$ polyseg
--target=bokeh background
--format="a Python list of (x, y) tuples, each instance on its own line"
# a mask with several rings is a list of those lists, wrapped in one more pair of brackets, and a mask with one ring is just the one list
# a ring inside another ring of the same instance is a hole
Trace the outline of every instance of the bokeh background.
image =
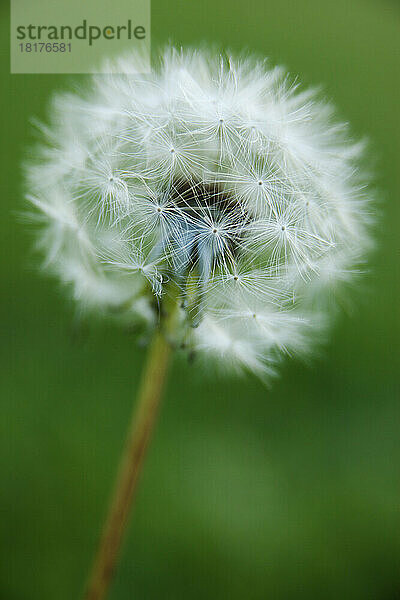
[[(353, 309), (338, 321), (322, 354), (308, 366), (290, 359), (270, 391), (255, 379), (209, 378), (179, 359), (173, 364), (160, 421), (148, 456), (132, 520), (110, 600), (153, 599), (309, 599), (394, 600), (400, 598), (400, 435), (399, 378), (400, 84), (400, 4), (392, 0), (203, 0), (199, 2), (152, 0), (153, 51), (169, 40), (186, 46), (208, 41), (235, 50), (249, 49), (285, 65), (308, 85), (321, 84), (358, 135), (370, 135), (381, 199), (378, 246), (360, 292), (353, 297)], [(49, 95), (70, 81), (67, 76), (9, 75), (8, 1), (1, 5), (1, 203), (0, 488), (0, 598), (6, 600), (69, 600), (79, 598), (105, 510), (144, 356), (132, 335), (107, 323), (77, 322), (74, 308), (55, 282), (37, 273), (38, 260), (31, 251), (32, 233), (17, 214), (23, 209), (20, 163), (32, 139), (29, 117), (45, 118)]]

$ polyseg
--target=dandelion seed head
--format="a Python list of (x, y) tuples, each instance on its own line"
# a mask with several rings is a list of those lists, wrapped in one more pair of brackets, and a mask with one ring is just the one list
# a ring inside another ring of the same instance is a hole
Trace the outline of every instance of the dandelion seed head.
[(334, 310), (336, 291), (353, 279), (372, 244), (370, 231), (373, 220), (367, 177), (361, 167), (364, 145), (351, 140), (348, 128), (335, 120), (333, 107), (320, 100), (316, 92), (300, 90), (298, 84), (291, 84), (284, 70), (251, 58), (223, 57), (202, 51), (184, 51), (168, 48), (151, 74), (131, 75), (126, 61), (140, 61), (136, 54), (120, 60), (114, 74), (94, 76), (85, 94), (58, 94), (53, 101), (50, 126), (39, 126), (45, 140), (27, 170), (28, 197), (41, 224), (39, 240), (46, 264), (71, 289), (79, 305), (119, 315), (124, 322), (141, 321), (150, 330), (159, 324), (163, 303), (174, 288), (177, 315), (175, 331), (169, 332), (171, 342), (235, 368), (254, 371), (265, 377), (273, 374), (280, 356), (309, 352)]

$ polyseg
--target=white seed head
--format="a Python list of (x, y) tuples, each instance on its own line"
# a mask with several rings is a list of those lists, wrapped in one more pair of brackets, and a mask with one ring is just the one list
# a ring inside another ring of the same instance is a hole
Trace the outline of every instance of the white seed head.
[(53, 101), (51, 127), (41, 127), (47, 141), (39, 147), (36, 161), (27, 168), (29, 199), (44, 220), (40, 238), (47, 265), (68, 285), (81, 305), (119, 314), (122, 320), (142, 322), (150, 330), (157, 327), (165, 298), (173, 292), (178, 299), (175, 330), (169, 332), (173, 342), (185, 348), (212, 356), (230, 365), (270, 375), (280, 354), (307, 352), (332, 311), (334, 292), (353, 278), (371, 245), (369, 195), (366, 176), (359, 167), (364, 145), (350, 142), (347, 127), (334, 121), (332, 108), (318, 99), (314, 91), (298, 91), (281, 68), (271, 68), (263, 61), (222, 57), (201, 51), (185, 52), (167, 48), (157, 69), (147, 75), (127, 75), (129, 61), (140, 60), (133, 55), (120, 61), (115, 74), (94, 76), (85, 95), (58, 94)]

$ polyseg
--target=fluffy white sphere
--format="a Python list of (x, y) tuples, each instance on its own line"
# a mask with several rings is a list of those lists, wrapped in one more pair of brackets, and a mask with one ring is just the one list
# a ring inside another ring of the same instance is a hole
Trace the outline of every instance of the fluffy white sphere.
[(176, 303), (174, 327), (167, 329), (172, 342), (190, 351), (204, 352), (230, 364), (268, 375), (282, 352), (305, 353), (332, 310), (332, 300), (338, 285), (351, 279), (370, 246), (369, 227), (371, 220), (364, 174), (358, 169), (363, 144), (349, 142), (347, 128), (332, 119), (332, 107), (318, 100), (314, 91), (298, 91), (281, 68), (269, 68), (266, 62), (167, 49), (158, 68), (148, 75), (122, 75), (129, 61), (140, 60), (135, 55), (121, 60), (115, 74), (94, 76), (89, 90), (83, 95), (62, 93), (54, 98), (51, 127), (42, 127), (47, 140), (38, 150), (37, 160), (28, 167), (29, 198), (45, 221), (39, 237), (48, 265), (64, 282), (72, 285), (75, 298), (84, 306), (113, 312), (126, 321), (141, 322), (150, 330), (159, 326), (161, 313)]

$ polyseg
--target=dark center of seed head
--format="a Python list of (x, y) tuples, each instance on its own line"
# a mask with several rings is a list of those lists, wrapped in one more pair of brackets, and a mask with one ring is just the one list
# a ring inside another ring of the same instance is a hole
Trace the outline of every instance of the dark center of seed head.
[[(225, 241), (225, 248), (233, 258), (240, 252), (241, 226), (247, 224), (251, 218), (245, 211), (243, 207), (233, 194), (225, 190), (217, 183), (205, 183), (194, 180), (179, 179), (172, 184), (169, 195), (170, 201), (183, 215), (182, 228), (189, 227), (192, 233), (197, 226), (203, 228), (210, 218), (214, 223), (223, 222), (228, 219), (230, 223), (237, 223), (237, 230), (232, 232)], [(191, 260), (192, 265), (196, 262), (196, 250), (194, 245)], [(211, 225), (211, 230), (214, 235), (218, 234), (218, 227)], [(213, 261), (217, 260), (216, 254)]]

